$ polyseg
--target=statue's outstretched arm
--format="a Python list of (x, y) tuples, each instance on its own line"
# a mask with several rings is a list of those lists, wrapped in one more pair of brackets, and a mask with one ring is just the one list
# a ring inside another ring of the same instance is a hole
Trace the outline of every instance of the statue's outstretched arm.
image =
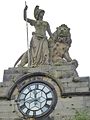
[(26, 13), (28, 8), (27, 4), (26, 7), (24, 9), (24, 15), (23, 15), (25, 22), (27, 20), (28, 23), (30, 23), (30, 25), (35, 26), (35, 20), (34, 20), (27, 18), (27, 13)]

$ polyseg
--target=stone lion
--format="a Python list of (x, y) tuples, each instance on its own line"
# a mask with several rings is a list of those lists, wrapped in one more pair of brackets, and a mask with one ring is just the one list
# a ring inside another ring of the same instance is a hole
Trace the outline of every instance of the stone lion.
[(77, 68), (78, 65), (78, 62), (76, 60), (72, 60), (69, 54), (69, 49), (71, 46), (72, 40), (71, 39), (70, 28), (68, 28), (68, 26), (64, 24), (60, 25), (62, 26), (57, 27), (56, 31), (53, 33), (53, 40), (51, 39), (49, 39), (49, 44), (50, 52), (50, 56), (52, 63), (52, 64), (57, 65), (74, 64)]

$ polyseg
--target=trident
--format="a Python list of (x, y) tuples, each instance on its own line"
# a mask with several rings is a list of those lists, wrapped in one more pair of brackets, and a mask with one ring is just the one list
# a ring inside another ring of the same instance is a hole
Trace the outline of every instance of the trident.
[[(30, 67), (30, 58), (29, 45), (29, 41), (28, 32), (28, 28), (27, 15), (27, 10), (26, 12), (26, 26), (27, 38), (27, 43), (28, 55), (28, 67)], [(25, 0), (25, 2), (25, 7), (27, 4)]]

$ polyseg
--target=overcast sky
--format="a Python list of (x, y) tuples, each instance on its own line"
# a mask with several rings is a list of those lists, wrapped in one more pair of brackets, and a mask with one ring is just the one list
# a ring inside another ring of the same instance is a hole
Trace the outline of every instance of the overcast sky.
[[(39, 4), (40, 8), (45, 10), (45, 13), (44, 20), (49, 22), (52, 32), (53, 32), (57, 29), (55, 28), (61, 25), (61, 24), (65, 24), (72, 29), (71, 30), (72, 44), (70, 50), (70, 55), (72, 59), (77, 59), (79, 63), (77, 70), (79, 74), (79, 76), (90, 76), (90, 69), (89, 71), (90, 63), (90, 17), (90, 0), (27, 0), (28, 8), (28, 17), (32, 19), (34, 19), (33, 12), (35, 6)], [(0, 81), (2, 81), (3, 73), (4, 69), (12, 68), (15, 62), (21, 54), (27, 50), (26, 29), (26, 24), (24, 20), (23, 19), (23, 10), (25, 5), (25, 1), (23, 0), (1, 0), (0, 3)], [(34, 30), (34, 28), (29, 25), (29, 40), (30, 42), (32, 30), (33, 32)]]

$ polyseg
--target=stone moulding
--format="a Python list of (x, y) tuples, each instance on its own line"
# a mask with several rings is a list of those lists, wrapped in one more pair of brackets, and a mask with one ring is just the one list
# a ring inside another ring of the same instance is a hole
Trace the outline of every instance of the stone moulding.
[(24, 75), (17, 80), (13, 85), (8, 92), (7, 97), (9, 100), (10, 100), (13, 93), (18, 84), (22, 83), (24, 81), (29, 78), (37, 76), (42, 76), (50, 78), (52, 81), (56, 83), (59, 88), (61, 94), (62, 92), (63, 87), (61, 83), (56, 80), (55, 78), (50, 75), (46, 73), (37, 72), (35, 73), (29, 73), (25, 75)]

